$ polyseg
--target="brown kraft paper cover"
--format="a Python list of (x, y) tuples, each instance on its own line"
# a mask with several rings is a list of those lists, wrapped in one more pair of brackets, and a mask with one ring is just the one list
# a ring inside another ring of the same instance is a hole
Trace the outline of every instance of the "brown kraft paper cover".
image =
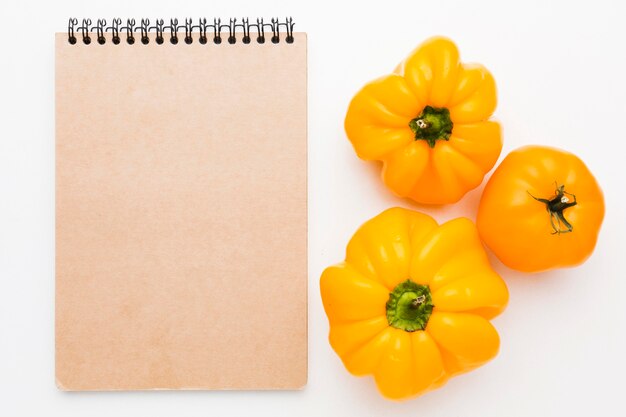
[(59, 389), (72, 390), (218, 389), (298, 389), (306, 383), (307, 369), (306, 34), (295, 33), (295, 43), (177, 44), (118, 44), (69, 44), (65, 32), (56, 35), (56, 376)]

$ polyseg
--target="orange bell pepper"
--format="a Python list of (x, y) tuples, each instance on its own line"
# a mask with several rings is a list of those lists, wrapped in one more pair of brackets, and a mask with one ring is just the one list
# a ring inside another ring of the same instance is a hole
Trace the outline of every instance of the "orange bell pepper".
[(482, 239), (504, 264), (514, 269), (527, 272), (536, 272), (561, 267), (575, 266), (585, 261), (594, 250), (604, 216), (605, 208), (603, 193), (591, 172), (578, 157), (568, 152), (543, 146), (527, 146), (511, 152), (497, 168), (485, 187), (478, 210), (477, 225)]
[(439, 226), (430, 216), (401, 208), (391, 208), (363, 224), (348, 243), (345, 261), (324, 270), (320, 282), (323, 304), (330, 323), (329, 343), (341, 359), (348, 371), (357, 376), (373, 375), (381, 394), (391, 399), (408, 398), (441, 386), (452, 376), (474, 369), (492, 359), (499, 350), (499, 335), (489, 320), (499, 314), (508, 302), (508, 290), (503, 280), (491, 268), (473, 223), (465, 218), (456, 219)]
[(465, 193), (481, 184), (485, 174), (495, 165), (502, 148), (501, 130), (498, 123), (489, 119), (496, 107), (496, 87), (493, 77), (486, 68), (478, 64), (464, 64), (459, 61), (459, 53), (454, 43), (448, 39), (438, 37), (427, 40), (420, 46), (390, 75), (383, 76), (365, 85), (355, 96), (350, 103), (345, 120), (345, 130), (358, 156), (365, 160), (374, 160), (383, 162), (382, 179), (395, 194), (425, 204), (445, 204), (457, 202)]

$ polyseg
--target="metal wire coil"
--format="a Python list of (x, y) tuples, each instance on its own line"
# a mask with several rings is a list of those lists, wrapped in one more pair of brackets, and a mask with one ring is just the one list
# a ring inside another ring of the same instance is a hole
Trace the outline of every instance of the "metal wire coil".
[(195, 21), (191, 18), (185, 19), (184, 25), (179, 24), (178, 18), (169, 19), (169, 24), (165, 25), (164, 19), (156, 19), (155, 24), (150, 25), (150, 19), (141, 18), (139, 26), (134, 18), (127, 19), (126, 24), (122, 26), (123, 20), (115, 17), (108, 26), (106, 19), (98, 19), (94, 25), (91, 19), (83, 18), (80, 27), (78, 18), (70, 18), (68, 25), (68, 42), (73, 45), (77, 44), (80, 38), (85, 45), (91, 44), (94, 35), (98, 44), (103, 45), (108, 43), (104, 33), (111, 32), (110, 42), (118, 46), (124, 38), (127, 44), (135, 44), (137, 38), (134, 34), (139, 33), (140, 44), (147, 45), (152, 41), (148, 34), (152, 32), (156, 34), (155, 42), (160, 45), (168, 39), (171, 44), (179, 44), (179, 32), (184, 33), (183, 40), (185, 44), (191, 44), (197, 41), (201, 44), (206, 44), (210, 41), (215, 44), (221, 44), (224, 38), (228, 44), (234, 44), (238, 42), (249, 44), (255, 42), (259, 44), (265, 43), (268, 36), (270, 42), (276, 44), (283, 42), (290, 44), (294, 42), (293, 29), (294, 25), (292, 17), (281, 20), (272, 17), (269, 24), (261, 18), (257, 18), (255, 23), (250, 23), (249, 18), (243, 18), (239, 21), (235, 18), (230, 18), (228, 24), (223, 24), (219, 18), (213, 19), (211, 24), (206, 18), (200, 18)]

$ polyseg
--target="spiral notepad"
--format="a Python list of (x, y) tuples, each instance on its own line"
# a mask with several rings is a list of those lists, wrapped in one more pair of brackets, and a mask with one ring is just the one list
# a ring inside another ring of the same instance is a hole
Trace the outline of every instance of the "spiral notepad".
[(306, 384), (307, 354), (306, 53), (306, 34), (293, 32), (293, 20), (203, 19), (138, 20), (70, 19), (67, 33), (56, 33), (56, 377), (59, 388), (67, 390), (219, 389), (296, 389)]

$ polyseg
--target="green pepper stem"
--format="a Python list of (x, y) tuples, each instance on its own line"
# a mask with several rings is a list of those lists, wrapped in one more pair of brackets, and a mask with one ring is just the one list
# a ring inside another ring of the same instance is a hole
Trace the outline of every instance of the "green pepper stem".
[(573, 231), (573, 226), (567, 220), (564, 215), (564, 210), (577, 205), (577, 200), (575, 195), (565, 191), (565, 186), (557, 183), (554, 197), (550, 199), (538, 198), (527, 191), (530, 196), (536, 200), (546, 205), (546, 208), (549, 213), (551, 225), (553, 229), (552, 235), (553, 234), (569, 233)]
[(409, 126), (414, 134), (416, 140), (425, 140), (432, 149), (437, 140), (449, 140), (453, 126), (448, 108), (437, 108), (430, 106), (426, 106), (419, 115), (409, 122)]
[(410, 280), (406, 280), (396, 286), (390, 294), (386, 306), (386, 313), (388, 322), (390, 326), (409, 332), (425, 329), (434, 307), (429, 287), (427, 286), (418, 284)]

